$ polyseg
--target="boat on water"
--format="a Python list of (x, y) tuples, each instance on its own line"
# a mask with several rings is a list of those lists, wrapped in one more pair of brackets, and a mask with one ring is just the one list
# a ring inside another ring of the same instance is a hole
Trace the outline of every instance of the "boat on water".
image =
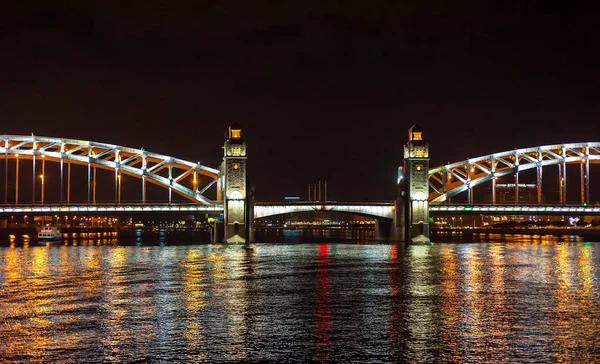
[(40, 231), (37, 236), (39, 241), (51, 241), (62, 240), (63, 236), (61, 231), (59, 227), (53, 226), (48, 225), (43, 227)]

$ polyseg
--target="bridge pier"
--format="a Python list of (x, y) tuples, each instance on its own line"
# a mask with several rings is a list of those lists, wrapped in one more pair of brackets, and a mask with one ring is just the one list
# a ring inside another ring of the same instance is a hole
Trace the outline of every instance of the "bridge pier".
[(223, 221), (221, 221), (217, 219), (217, 220), (212, 223), (211, 239), (211, 243), (219, 243), (223, 242), (224, 238), (224, 226)]
[(402, 166), (398, 168), (397, 189), (397, 197), (394, 206), (394, 213), (389, 233), (388, 241), (402, 242), (406, 241), (406, 228), (405, 191), (405, 179), (403, 175), (403, 168)]
[(375, 219), (375, 240), (380, 241), (385, 241), (392, 240), (394, 233), (394, 221), (389, 219)]

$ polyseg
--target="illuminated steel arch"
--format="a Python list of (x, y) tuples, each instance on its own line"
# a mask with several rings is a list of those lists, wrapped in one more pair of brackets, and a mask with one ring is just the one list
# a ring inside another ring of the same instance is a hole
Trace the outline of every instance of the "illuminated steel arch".
[[(432, 205), (444, 203), (450, 198), (467, 191), (469, 202), (473, 203), (473, 195), (471, 190), (476, 186), (486, 182), (492, 182), (493, 198), (495, 202), (495, 185), (497, 177), (515, 174), (515, 185), (518, 185), (518, 173), (522, 171), (535, 168), (537, 172), (537, 185), (538, 203), (541, 203), (542, 166), (559, 165), (560, 199), (563, 204), (566, 196), (566, 164), (581, 163), (582, 186), (582, 202), (589, 202), (589, 163), (600, 163), (600, 142), (589, 142), (587, 143), (575, 143), (552, 145), (519, 149), (484, 156), (433, 168), (429, 170), (429, 181), (430, 191), (429, 200)], [(516, 191), (518, 200), (518, 187)]]
[[(36, 159), (61, 163), (61, 182), (62, 184), (63, 162), (88, 166), (88, 197), (89, 189), (90, 168), (95, 167), (108, 170), (115, 171), (115, 185), (120, 174), (136, 177), (143, 181), (142, 198), (145, 202), (145, 181), (155, 184), (183, 196), (196, 203), (207, 205), (215, 205), (215, 201), (211, 200), (203, 195), (218, 179), (219, 171), (201, 164), (184, 160), (139, 149), (89, 141), (50, 137), (14, 135), (0, 135), (0, 153), (4, 153), (5, 160), (10, 159), (26, 159), (33, 160), (34, 166)], [(204, 186), (199, 186), (200, 176), (205, 176), (209, 178), (210, 182)], [(188, 187), (180, 182), (188, 178), (193, 178), (193, 188)], [(167, 177), (160, 174), (165, 168), (169, 170)]]

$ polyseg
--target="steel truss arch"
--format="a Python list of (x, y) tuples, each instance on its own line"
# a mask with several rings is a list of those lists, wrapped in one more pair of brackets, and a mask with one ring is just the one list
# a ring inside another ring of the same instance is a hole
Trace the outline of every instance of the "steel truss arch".
[(457, 195), (495, 178), (534, 168), (560, 164), (587, 163), (600, 163), (600, 142), (589, 142), (585, 143), (574, 143), (551, 145), (518, 149), (474, 158), (430, 169), (428, 174), (430, 190), (429, 201), (431, 205), (440, 204)]
[[(193, 162), (156, 153), (149, 152), (145, 150), (105, 143), (73, 139), (52, 137), (36, 136), (32, 135), (28, 136), (20, 135), (0, 135), (0, 153), (4, 153), (6, 159), (33, 159), (39, 156), (47, 161), (60, 162), (69, 162), (74, 164), (90, 166), (113, 171), (145, 180), (164, 188), (169, 189), (190, 200), (200, 204), (213, 205), (217, 203), (202, 195), (205, 191), (217, 182), (219, 175), (219, 170), (205, 166), (198, 162)], [(209, 178), (210, 182), (200, 190), (196, 187), (192, 189), (180, 183), (184, 178), (194, 175), (194, 182), (201, 175)], [(168, 167), (168, 177), (161, 176), (158, 172)]]

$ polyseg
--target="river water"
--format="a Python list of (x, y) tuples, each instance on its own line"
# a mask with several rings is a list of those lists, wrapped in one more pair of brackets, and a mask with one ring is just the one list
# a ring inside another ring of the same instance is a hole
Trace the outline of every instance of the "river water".
[(212, 362), (260, 361), (375, 362), (436, 362), (559, 361), (600, 362), (600, 243), (548, 241), (485, 243), (441, 243), (419, 246), (367, 243), (268, 243), (243, 246), (209, 245), (125, 245), (106, 240), (85, 244), (69, 242), (40, 247), (33, 242), (0, 247), (0, 361), (37, 362), (156, 362), (177, 361)]

